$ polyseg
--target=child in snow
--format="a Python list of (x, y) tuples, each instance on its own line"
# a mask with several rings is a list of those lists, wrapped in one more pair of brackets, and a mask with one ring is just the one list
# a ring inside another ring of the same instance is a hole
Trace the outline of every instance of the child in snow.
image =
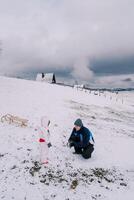
[(84, 127), (81, 119), (77, 119), (74, 124), (74, 127), (70, 137), (68, 141), (69, 147), (74, 147), (75, 151), (74, 153), (79, 154), (80, 154), (86, 159), (91, 158), (91, 155), (94, 150), (94, 139), (91, 132), (90, 132), (88, 128)]

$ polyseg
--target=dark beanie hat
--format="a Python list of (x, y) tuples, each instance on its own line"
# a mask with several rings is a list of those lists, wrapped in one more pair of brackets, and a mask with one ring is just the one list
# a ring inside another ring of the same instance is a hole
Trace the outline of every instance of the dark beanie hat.
[(74, 125), (81, 127), (83, 126), (82, 120), (81, 119), (77, 119), (74, 123)]

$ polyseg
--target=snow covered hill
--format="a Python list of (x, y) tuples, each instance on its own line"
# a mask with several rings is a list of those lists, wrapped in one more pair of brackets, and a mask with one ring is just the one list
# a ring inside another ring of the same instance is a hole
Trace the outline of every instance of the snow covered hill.
[[(4, 123), (0, 122), (0, 199), (9, 200), (13, 199), (18, 200), (86, 200), (99, 200), (103, 199), (108, 200), (133, 200), (134, 192), (134, 161), (133, 157), (134, 147), (134, 92), (127, 92), (116, 94), (106, 92), (100, 96), (93, 93), (82, 91), (78, 91), (72, 88), (25, 80), (2, 77), (0, 77), (0, 117), (8, 113), (23, 118), (28, 119), (28, 127), (24, 128), (13, 124)], [(68, 148), (66, 144), (71, 132), (75, 118), (82, 118), (85, 125), (93, 132), (95, 140), (95, 149), (90, 160), (85, 160), (79, 155), (73, 155), (73, 149)], [(35, 128), (40, 125), (40, 120), (42, 116), (46, 116), (51, 120), (50, 133), (50, 138), (52, 146), (49, 150), (49, 164), (40, 166), (38, 162), (40, 155), (38, 138), (39, 140), (39, 135)]]

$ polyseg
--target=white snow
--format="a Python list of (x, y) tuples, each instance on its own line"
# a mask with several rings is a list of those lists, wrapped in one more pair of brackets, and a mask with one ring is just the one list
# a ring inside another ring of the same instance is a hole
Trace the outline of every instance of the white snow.
[[(29, 120), (28, 127), (23, 128), (13, 124), (4, 123), (0, 122), (0, 199), (9, 200), (13, 199), (18, 200), (45, 200), (49, 199), (64, 200), (106, 199), (107, 200), (132, 200), (134, 195), (134, 161), (133, 157), (134, 147), (134, 92), (121, 92), (117, 94), (106, 92), (100, 96), (87, 92), (67, 87), (45, 83), (4, 77), (0, 77), (0, 117), (8, 113)], [(84, 125), (88, 127), (93, 133), (95, 140), (95, 150), (92, 155), (91, 159), (85, 160), (79, 155), (73, 155), (73, 149), (68, 148), (66, 144), (72, 130), (74, 122), (78, 118), (82, 118)], [(40, 126), (40, 120), (43, 115), (51, 120), (50, 133), (50, 138), (52, 146), (49, 150), (49, 165), (41, 165), (41, 169), (37, 170), (32, 177), (31, 171), (34, 167), (34, 163), (40, 159), (39, 136), (38, 132), (35, 127)], [(71, 188), (72, 181), (77, 180), (78, 184), (75, 189)], [(96, 175), (97, 171), (104, 172), (102, 179)], [(114, 181), (108, 181), (105, 179), (112, 180)]]

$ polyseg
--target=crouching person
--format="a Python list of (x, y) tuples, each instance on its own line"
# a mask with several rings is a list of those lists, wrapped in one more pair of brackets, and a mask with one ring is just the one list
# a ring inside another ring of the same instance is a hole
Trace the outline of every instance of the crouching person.
[(91, 158), (91, 155), (94, 150), (94, 139), (92, 134), (88, 128), (84, 127), (81, 119), (77, 119), (74, 124), (74, 127), (70, 137), (68, 141), (69, 147), (74, 147), (75, 151), (74, 153), (79, 154), (80, 154), (86, 159)]

